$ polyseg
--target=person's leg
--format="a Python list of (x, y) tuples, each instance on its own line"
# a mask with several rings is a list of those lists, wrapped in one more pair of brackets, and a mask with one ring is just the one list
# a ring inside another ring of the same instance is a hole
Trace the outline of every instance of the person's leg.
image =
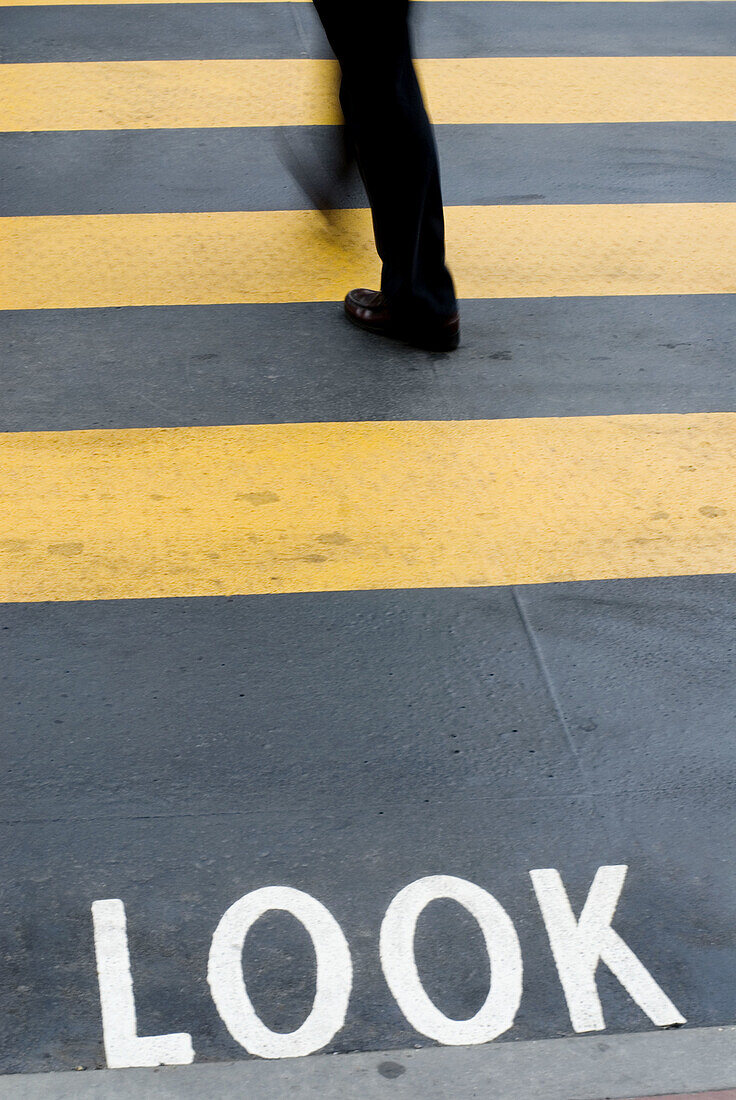
[(457, 308), (452, 280), (445, 265), (443, 212), (436, 147), (412, 62), (408, 20), (408, 0), (372, 0), (370, 5), (360, 6), (353, 0), (314, 0), (342, 72), (341, 104), (371, 206), (377, 249), (383, 262), (382, 290), (394, 316), (408, 326), (432, 325), (453, 315)]

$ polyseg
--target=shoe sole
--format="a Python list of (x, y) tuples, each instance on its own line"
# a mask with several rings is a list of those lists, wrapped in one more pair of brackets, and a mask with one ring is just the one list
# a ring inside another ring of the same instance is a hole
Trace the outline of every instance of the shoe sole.
[(420, 335), (414, 336), (409, 332), (405, 332), (399, 329), (388, 329), (384, 326), (374, 325), (355, 316), (345, 308), (346, 319), (356, 327), (368, 332), (404, 343), (422, 350), (442, 353), (454, 351), (459, 347), (460, 339), (459, 331), (436, 339), (427, 338)]

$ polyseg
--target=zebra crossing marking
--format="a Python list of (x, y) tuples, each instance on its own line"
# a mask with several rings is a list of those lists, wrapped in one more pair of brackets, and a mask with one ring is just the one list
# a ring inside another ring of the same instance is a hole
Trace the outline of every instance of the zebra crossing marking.
[(490, 421), (385, 422), (13, 433), (4, 436), (0, 493), (9, 537), (0, 545), (0, 600), (11, 602), (477, 586), (733, 572), (736, 523), (736, 413), (639, 415)]
[[(350, 286), (375, 284), (379, 277), (367, 210), (345, 211), (340, 216), (341, 234), (330, 233), (317, 211), (294, 211), (6, 217), (0, 220), (3, 263), (0, 273), (0, 307), (17, 309), (339, 301)], [(461, 298), (485, 298), (736, 293), (736, 254), (723, 243), (736, 237), (736, 203), (629, 204), (447, 207), (448, 253)]]
[[(30, 131), (326, 125), (339, 121), (335, 98), (335, 63), (327, 60), (258, 60), (203, 60), (10, 63), (0, 66), (0, 129), (7, 132)], [(693, 121), (731, 121), (736, 119), (736, 57), (681, 56), (637, 57), (529, 57), (420, 60), (417, 65), (435, 124), (550, 124)]]

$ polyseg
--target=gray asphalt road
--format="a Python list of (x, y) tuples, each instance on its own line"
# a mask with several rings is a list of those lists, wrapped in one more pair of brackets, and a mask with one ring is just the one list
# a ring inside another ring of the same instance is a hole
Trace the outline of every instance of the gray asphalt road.
[[(529, 872), (556, 868), (576, 916), (591, 895), (593, 948), (604, 951), (609, 922), (639, 962), (597, 966), (594, 988), (606, 1035), (650, 1032), (680, 1071), (653, 1077), (651, 1044), (640, 1077), (619, 1076), (633, 1046), (616, 1048), (619, 1077), (601, 1077), (609, 1089), (725, 1087), (729, 1070), (683, 1037), (734, 1023), (736, 877), (734, 873), (736, 582), (733, 575), (698, 575), (494, 588), (3, 604), (0, 955), (3, 960), (0, 1071), (10, 1075), (106, 1066), (91, 906), (115, 898), (124, 904), (139, 1035), (188, 1034), (197, 1062), (237, 1062), (250, 1057), (215, 1006), (206, 974), (213, 934), (227, 908), (262, 887), (290, 887), (319, 900), (339, 925), (352, 958), (352, 991), (343, 1022), (319, 1049), (364, 1056), (382, 1097), (393, 1072), (379, 1069), (444, 1042), (401, 1010), (379, 949), (381, 921), (400, 890), (428, 876), (455, 876), (487, 891), (508, 915), (522, 960), (506, 984), (521, 1004), (490, 1050), (574, 1035), (586, 983), (569, 968), (586, 953), (568, 927), (557, 941)], [(463, 346), (452, 360), (376, 341), (344, 325), (337, 303), (17, 311), (4, 312), (2, 432), (316, 421), (449, 420), (729, 411), (735, 408), (733, 301), (727, 294), (672, 297), (482, 300), (463, 303)], [(26, 132), (0, 136), (3, 216), (301, 208), (305, 201), (281, 164), (273, 130)], [(450, 204), (733, 202), (736, 122), (692, 123), (441, 127), (438, 136)], [(324, 55), (306, 4), (15, 6), (2, 9), (5, 62)], [(419, 52), (424, 56), (729, 54), (736, 34), (736, 3), (481, 3), (417, 4)], [(457, 900), (431, 900), (416, 925), (416, 962), (425, 991), (446, 1019), (466, 1021), (481, 1011), (509, 953), (489, 958), (480, 924)], [(308, 1015), (317, 989), (315, 944), (295, 916), (271, 910), (252, 928), (242, 955), (247, 989), (258, 1017), (276, 1034), (297, 1030)], [(446, 1044), (396, 1087), (397, 1095), (433, 1095), (427, 1082), (485, 1073), (486, 1061), (462, 1063)], [(352, 1079), (302, 1076), (288, 1064), (264, 1086), (345, 1090)], [(621, 893), (605, 907), (592, 887), (596, 875), (621, 874)], [(532, 1054), (520, 1053), (531, 1090), (542, 1087)], [(581, 1099), (598, 1072), (591, 1062), (573, 1086)], [(324, 130), (289, 135), (322, 148)], [(8, 1076), (8, 1097), (26, 1085)]]

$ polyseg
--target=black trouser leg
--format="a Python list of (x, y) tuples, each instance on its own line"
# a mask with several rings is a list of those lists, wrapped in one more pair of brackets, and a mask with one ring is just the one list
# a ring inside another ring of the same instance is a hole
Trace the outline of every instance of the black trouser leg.
[(371, 206), (377, 250), (383, 262), (382, 289), (397, 316), (417, 322), (448, 317), (456, 310), (456, 300), (451, 277), (445, 265), (444, 222), (436, 146), (413, 66), (408, 21), (408, 0), (372, 0), (361, 6), (354, 0), (313, 0), (342, 70), (340, 97), (347, 128)]

